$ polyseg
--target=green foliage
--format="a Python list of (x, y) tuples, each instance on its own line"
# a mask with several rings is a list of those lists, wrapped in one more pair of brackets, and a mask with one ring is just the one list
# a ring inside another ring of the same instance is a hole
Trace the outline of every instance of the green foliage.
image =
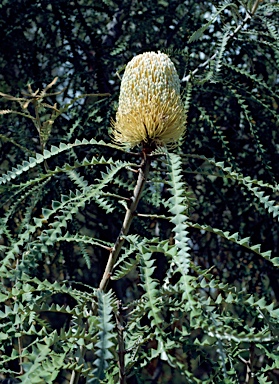
[(96, 353), (97, 359), (93, 362), (96, 367), (93, 372), (94, 376), (95, 376), (94, 380), (89, 382), (95, 383), (94, 382), (98, 383), (105, 378), (107, 369), (109, 365), (109, 360), (113, 360), (114, 355), (108, 350), (115, 346), (115, 341), (114, 344), (111, 340), (114, 336), (112, 331), (114, 327), (114, 322), (112, 322), (112, 318), (113, 314), (112, 309), (112, 296), (110, 292), (106, 294), (102, 292), (98, 291), (98, 313), (99, 323), (98, 340), (99, 340), (96, 344)]
[[(125, 1), (56, 1), (14, 2), (2, 0), (0, 11), (6, 16), (1, 20), (0, 91), (1, 100), (0, 167), (0, 382), (40, 384), (141, 383), (279, 383), (278, 328), (279, 321), (278, 256), (279, 243), (278, 166), (278, 80), (279, 66), (278, 3), (266, 1), (149, 1), (145, 3)], [(130, 153), (110, 142), (110, 123), (116, 112), (120, 81), (126, 63), (136, 54), (151, 50), (167, 52), (174, 62), (181, 78), (181, 89), (187, 117), (187, 133), (176, 149), (157, 148), (151, 155), (151, 168), (128, 235), (123, 233), (123, 220), (130, 207), (137, 178), (141, 171), (142, 154), (139, 149)], [(98, 289), (112, 251), (121, 243), (121, 250), (110, 271), (108, 290)]]

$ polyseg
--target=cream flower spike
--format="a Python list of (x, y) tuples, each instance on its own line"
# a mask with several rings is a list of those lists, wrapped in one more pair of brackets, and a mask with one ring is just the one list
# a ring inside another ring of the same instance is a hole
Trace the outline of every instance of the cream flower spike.
[(186, 116), (180, 94), (180, 82), (177, 72), (173, 63), (166, 54), (159, 52), (147, 52), (136, 56), (127, 64), (121, 83), (118, 109), (116, 115), (116, 120), (112, 124), (114, 128), (112, 134), (113, 140), (117, 143), (131, 148), (142, 143), (145, 146), (153, 147), (159, 145), (164, 145), (173, 146), (185, 132), (186, 128)]

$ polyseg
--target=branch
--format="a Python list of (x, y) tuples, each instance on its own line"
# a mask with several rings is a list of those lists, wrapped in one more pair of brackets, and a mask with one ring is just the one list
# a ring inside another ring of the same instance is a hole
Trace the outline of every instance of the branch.
[[(228, 41), (235, 37), (242, 28), (250, 21), (252, 17), (255, 13), (259, 5), (261, 0), (256, 0), (250, 12), (246, 10), (246, 15), (245, 17), (240, 24), (236, 27), (234, 31), (232, 31), (229, 35)], [(202, 68), (206, 67), (211, 61), (215, 59), (218, 53), (218, 51), (216, 51), (213, 55), (204, 62), (198, 65), (199, 66), (188, 75), (183, 77), (181, 81), (182, 82), (187, 82)]]
[(114, 266), (125, 240), (124, 240), (123, 236), (127, 235), (129, 231), (131, 223), (135, 214), (139, 201), (145, 185), (146, 180), (148, 176), (150, 167), (151, 160), (149, 157), (145, 157), (139, 169), (138, 173), (138, 177), (136, 186), (134, 190), (132, 199), (130, 206), (127, 210), (123, 223), (122, 228), (116, 241), (110, 253), (104, 274), (100, 283), (99, 288), (101, 290), (105, 290), (111, 275), (112, 270)]

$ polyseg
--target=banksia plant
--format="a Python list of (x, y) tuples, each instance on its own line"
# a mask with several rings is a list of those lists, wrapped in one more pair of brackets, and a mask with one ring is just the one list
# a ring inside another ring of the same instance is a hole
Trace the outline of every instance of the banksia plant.
[(178, 75), (174, 65), (166, 54), (159, 52), (147, 52), (136, 56), (127, 64), (122, 80), (121, 84), (118, 110), (116, 115), (116, 119), (113, 123), (113, 139), (117, 143), (131, 148), (142, 143), (145, 146), (164, 145), (173, 146), (184, 135), (186, 128), (186, 116), (180, 94), (180, 83)]

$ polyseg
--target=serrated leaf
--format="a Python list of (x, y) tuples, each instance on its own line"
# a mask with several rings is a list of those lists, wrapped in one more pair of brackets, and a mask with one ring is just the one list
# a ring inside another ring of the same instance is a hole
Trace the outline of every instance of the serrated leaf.
[(213, 23), (214, 23), (217, 17), (222, 11), (228, 7), (233, 7), (237, 10), (237, 6), (235, 4), (231, 3), (227, 4), (226, 4), (218, 9), (216, 13), (212, 16), (210, 20), (200, 28), (192, 34), (188, 40), (188, 43), (192, 43), (194, 41), (198, 40), (204, 33), (209, 26)]

